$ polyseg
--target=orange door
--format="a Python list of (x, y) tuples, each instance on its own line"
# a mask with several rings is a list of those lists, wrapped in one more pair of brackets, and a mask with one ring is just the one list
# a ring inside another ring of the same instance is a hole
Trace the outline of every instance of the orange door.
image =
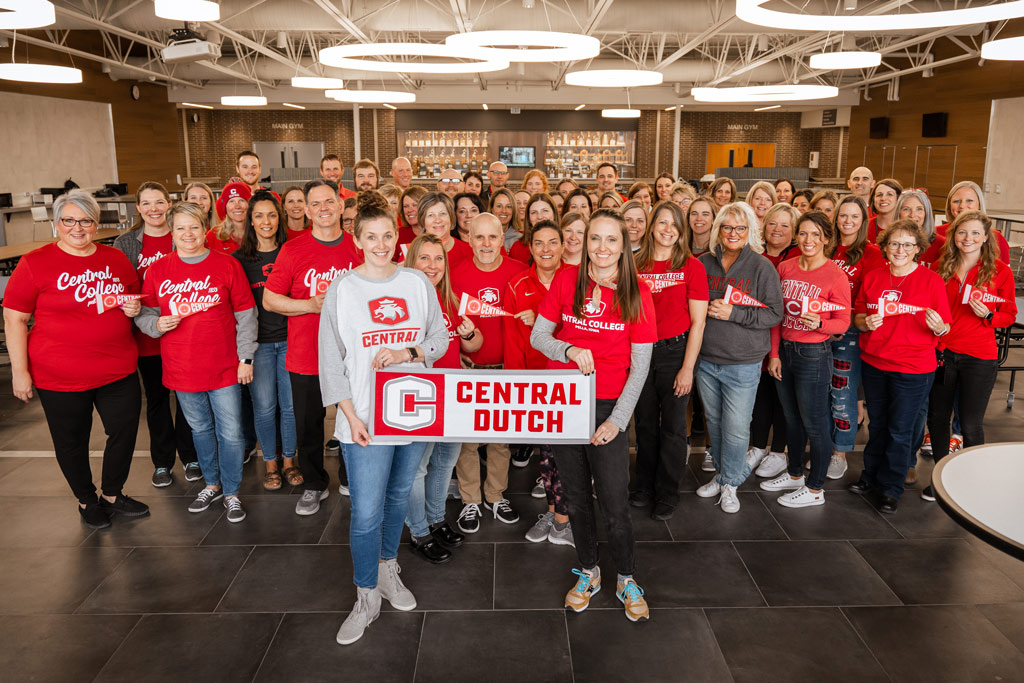
[(751, 167), (773, 167), (775, 163), (775, 144), (746, 144), (714, 143), (707, 145), (706, 173), (713, 173), (716, 168), (753, 166)]

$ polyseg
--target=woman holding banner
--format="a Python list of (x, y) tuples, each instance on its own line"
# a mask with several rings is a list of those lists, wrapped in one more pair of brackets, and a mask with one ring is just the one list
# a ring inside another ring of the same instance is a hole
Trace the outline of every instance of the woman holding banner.
[(942, 277), (919, 265), (917, 259), (928, 239), (913, 220), (898, 220), (882, 233), (878, 243), (889, 262), (888, 267), (867, 272), (854, 306), (854, 321), (860, 331), (862, 379), (870, 423), (870, 436), (864, 451), (864, 468), (858, 481), (849, 485), (849, 490), (861, 496), (879, 488), (882, 496), (880, 511), (889, 514), (896, 512), (912, 457), (916, 416), (928, 398), (936, 368), (936, 345), (949, 331), (950, 310)]
[[(767, 371), (775, 378), (778, 395), (785, 415), (788, 452), (788, 471), (759, 485), (764, 490), (786, 492), (777, 499), (781, 505), (795, 509), (825, 504), (823, 486), (832, 452), (829, 398), (832, 370), (831, 336), (843, 334), (850, 325), (850, 288), (844, 272), (828, 258), (836, 243), (835, 229), (825, 212), (812, 211), (800, 216), (796, 226), (796, 243), (801, 255), (779, 265), (785, 315), (780, 326), (772, 329), (772, 345)], [(810, 477), (804, 477), (804, 454), (806, 442), (810, 443)]]
[(725, 205), (719, 212), (711, 229), (712, 250), (699, 258), (707, 272), (710, 303), (697, 377), (706, 420), (716, 476), (697, 490), (697, 495), (706, 498), (717, 496), (723, 512), (736, 513), (741, 508), (735, 490), (749, 476), (751, 468), (746, 459), (750, 430), (751, 416), (761, 373), (761, 366), (770, 349), (770, 329), (781, 322), (783, 313), (780, 280), (770, 261), (762, 257), (763, 247), (759, 223), (753, 209), (744, 202)]
[[(445, 519), (445, 504), (449, 483), (460, 453), (461, 443), (437, 442), (428, 444), (418, 467), (410, 492), (406, 521), (411, 533), (411, 548), (429, 562), (436, 564), (447, 562), (451, 557), (450, 549), (461, 546), (466, 537), (452, 529)], [(451, 287), (447, 253), (441, 239), (432, 234), (425, 234), (416, 238), (410, 245), (405, 264), (424, 273), (436, 290), (449, 340), (445, 355), (432, 364), (434, 368), (460, 368), (460, 352), (473, 353), (483, 345), (483, 337), (470, 318), (458, 314), (459, 305)]]
[(656, 315), (658, 341), (654, 344), (651, 365), (635, 410), (635, 425), (637, 437), (637, 488), (630, 496), (630, 504), (636, 507), (649, 507), (653, 502), (652, 519), (670, 520), (679, 501), (679, 486), (685, 472), (688, 453), (686, 438), (686, 408), (694, 383), (695, 369), (702, 341), (708, 304), (707, 275), (701, 262), (690, 253), (684, 226), (684, 211), (674, 202), (668, 200), (657, 204), (652, 212), (651, 225), (636, 259), (639, 276), (651, 289)]
[(548, 368), (578, 367), (585, 375), (596, 371), (596, 431), (587, 445), (554, 445), (552, 449), (565, 491), (581, 570), (572, 570), (580, 578), (566, 596), (565, 607), (579, 613), (588, 607), (591, 596), (601, 588), (593, 494), (595, 490), (607, 529), (608, 543), (618, 575), (616, 594), (631, 621), (645, 620), (650, 616), (643, 592), (634, 579), (634, 539), (628, 501), (629, 463), (627, 426), (648, 373), (652, 347), (658, 336), (650, 289), (638, 282), (625, 221), (616, 210), (599, 209), (593, 213), (584, 239), (585, 247), (579, 267), (566, 267), (555, 278), (537, 313), (530, 344), (549, 358)]
[[(945, 252), (937, 267), (939, 275), (943, 278), (952, 318), (950, 333), (941, 340), (940, 365), (930, 393), (928, 423), (932, 438), (932, 452), (936, 462), (949, 453), (949, 425), (955, 399), (959, 393), (959, 412), (965, 447), (984, 444), (983, 418), (994, 384), (998, 367), (995, 329), (1012, 325), (1017, 315), (1013, 273), (999, 258), (999, 248), (993, 232), (992, 221), (981, 211), (968, 210), (960, 212), (947, 231)], [(934, 492), (930, 484), (920, 494), (925, 500), (934, 501)]]
[[(367, 626), (379, 616), (382, 597), (398, 610), (414, 610), (417, 600), (401, 581), (396, 558), (412, 485), (426, 447), (424, 442), (371, 442), (369, 430), (372, 387), (376, 370), (415, 370), (443, 358), (449, 343), (436, 291), (423, 272), (396, 265), (392, 260), (398, 239), (398, 228), (385, 198), (375, 192), (359, 194), (353, 235), (364, 256), (364, 263), (336, 278), (327, 289), (319, 325), (319, 376), (324, 405), (338, 404), (335, 437), (342, 443), (351, 499), (350, 545), (358, 600), (338, 632), (337, 643), (350, 644), (361, 638)], [(388, 314), (404, 316), (403, 335), (413, 334), (413, 344), (391, 348), (379, 341), (393, 333)]]

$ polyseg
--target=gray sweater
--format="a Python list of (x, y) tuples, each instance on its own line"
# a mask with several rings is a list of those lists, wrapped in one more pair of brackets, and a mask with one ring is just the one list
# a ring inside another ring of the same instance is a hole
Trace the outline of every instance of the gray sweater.
[[(113, 246), (124, 253), (128, 258), (134, 268), (138, 269), (138, 261), (143, 247), (144, 227), (139, 227), (121, 235), (115, 239)], [(172, 242), (172, 249), (176, 249), (175, 248)]]
[(716, 245), (715, 249), (700, 256), (708, 277), (709, 300), (722, 299), (727, 285), (743, 291), (764, 304), (768, 308), (734, 305), (730, 320), (720, 320), (708, 315), (700, 354), (701, 360), (721, 365), (732, 365), (761, 363), (770, 350), (770, 329), (781, 323), (784, 312), (780, 278), (772, 263), (765, 257), (745, 246), (726, 275), (721, 260), (722, 247)]

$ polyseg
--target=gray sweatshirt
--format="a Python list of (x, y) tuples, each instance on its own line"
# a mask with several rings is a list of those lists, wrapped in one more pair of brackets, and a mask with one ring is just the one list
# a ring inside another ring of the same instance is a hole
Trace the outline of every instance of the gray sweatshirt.
[(780, 278), (772, 263), (765, 257), (745, 246), (726, 275), (721, 260), (722, 247), (720, 245), (699, 257), (707, 272), (710, 301), (723, 298), (727, 286), (731, 285), (763, 303), (768, 308), (734, 305), (730, 320), (719, 320), (708, 314), (699, 358), (720, 365), (732, 365), (761, 363), (770, 350), (770, 329), (781, 323), (784, 312)]

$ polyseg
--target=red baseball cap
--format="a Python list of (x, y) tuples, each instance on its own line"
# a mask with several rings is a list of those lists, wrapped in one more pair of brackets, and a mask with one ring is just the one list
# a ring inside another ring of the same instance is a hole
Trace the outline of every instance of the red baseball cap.
[(240, 197), (248, 202), (251, 198), (252, 194), (250, 187), (246, 184), (241, 182), (231, 182), (225, 185), (220, 196), (217, 200), (216, 205), (217, 214), (220, 220), (224, 220), (226, 216), (226, 205), (229, 200), (236, 197)]

